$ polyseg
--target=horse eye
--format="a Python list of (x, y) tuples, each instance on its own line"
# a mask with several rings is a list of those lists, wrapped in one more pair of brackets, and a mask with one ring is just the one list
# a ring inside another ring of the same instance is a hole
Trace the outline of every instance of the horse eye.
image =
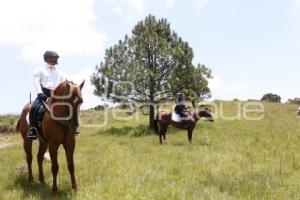
[(81, 99), (77, 97), (76, 97), (73, 102), (75, 106), (76, 105), (78, 104), (79, 105), (83, 103), (82, 99)]

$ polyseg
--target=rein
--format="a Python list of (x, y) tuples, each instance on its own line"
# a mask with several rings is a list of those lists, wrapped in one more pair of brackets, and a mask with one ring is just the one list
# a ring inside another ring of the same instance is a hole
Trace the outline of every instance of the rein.
[[(205, 116), (201, 116), (200, 115), (200, 111), (196, 112), (193, 112), (193, 116), (195, 120), (199, 120), (202, 119), (200, 118)], [(203, 110), (202, 109), (202, 111), (203, 111)]]
[[(67, 127), (69, 131), (70, 130), (75, 131), (78, 127), (79, 126), (75, 125), (75, 119), (76, 121), (75, 116), (77, 116), (73, 113), (75, 112), (72, 112), (72, 116), (71, 119), (67, 120), (57, 120), (58, 123), (65, 128)], [(69, 102), (65, 99), (64, 98), (65, 107), (64, 105), (65, 109), (65, 110), (67, 114), (67, 116), (70, 116), (70, 113), (71, 111), (68, 112), (69, 108), (68, 106), (65, 106), (69, 104)]]

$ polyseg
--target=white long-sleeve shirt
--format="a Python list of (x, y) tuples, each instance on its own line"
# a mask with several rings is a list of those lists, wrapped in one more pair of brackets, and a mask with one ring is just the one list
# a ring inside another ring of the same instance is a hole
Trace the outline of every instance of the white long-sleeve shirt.
[(41, 86), (51, 90), (54, 90), (64, 79), (63, 74), (58, 70), (57, 70), (55, 66), (49, 65), (48, 64), (44, 66), (37, 68), (35, 72), (34, 73), (34, 86), (38, 94), (41, 93), (43, 93), (42, 90)]

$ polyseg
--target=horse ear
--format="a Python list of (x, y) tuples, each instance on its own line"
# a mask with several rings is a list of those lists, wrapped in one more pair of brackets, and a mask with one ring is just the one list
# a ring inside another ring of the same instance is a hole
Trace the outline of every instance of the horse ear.
[(86, 80), (83, 80), (83, 81), (80, 85), (80, 89), (81, 91), (84, 85), (85, 81)]

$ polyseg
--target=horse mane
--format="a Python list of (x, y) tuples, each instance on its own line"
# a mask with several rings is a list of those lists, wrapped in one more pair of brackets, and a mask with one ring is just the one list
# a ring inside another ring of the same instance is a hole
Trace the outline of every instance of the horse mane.
[(70, 84), (74, 85), (76, 84), (72, 81), (66, 80), (62, 82), (56, 87), (56, 89), (55, 90), (59, 88), (60, 87), (65, 84), (69, 84), (70, 82)]
[(62, 88), (65, 86), (69, 85), (68, 84), (74, 85), (76, 84), (72, 81), (70, 81), (66, 80), (62, 82), (55, 88), (54, 93), (54, 94), (58, 95), (57, 92)]

